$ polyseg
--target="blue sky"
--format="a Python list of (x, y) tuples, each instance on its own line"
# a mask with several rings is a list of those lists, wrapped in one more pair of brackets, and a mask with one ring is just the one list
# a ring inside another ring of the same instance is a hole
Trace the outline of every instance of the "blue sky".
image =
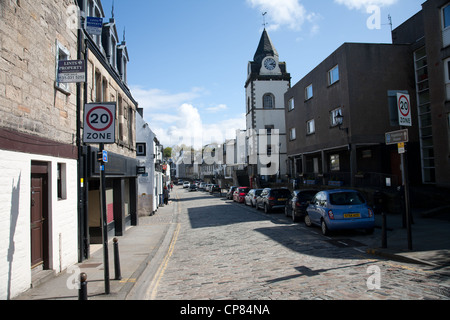
[[(225, 138), (231, 138), (235, 129), (245, 129), (245, 93), (244, 86), (247, 75), (247, 63), (252, 60), (260, 39), (263, 28), (262, 12), (267, 12), (266, 19), (268, 32), (280, 56), (280, 61), (285, 61), (292, 78), (292, 86), (345, 42), (391, 43), (391, 36), (387, 15), (391, 14), (394, 29), (419, 11), (424, 0), (171, 0), (167, 1), (149, 0), (114, 0), (114, 12), (120, 41), (125, 27), (130, 61), (128, 68), (128, 83), (135, 98), (143, 109), (145, 119), (164, 145), (171, 146), (180, 143), (193, 144), (197, 147), (215, 140), (221, 144)], [(106, 19), (111, 17), (112, 0), (102, 0)], [(380, 13), (380, 26), (373, 18), (377, 7)], [(375, 29), (367, 27), (375, 22)]]

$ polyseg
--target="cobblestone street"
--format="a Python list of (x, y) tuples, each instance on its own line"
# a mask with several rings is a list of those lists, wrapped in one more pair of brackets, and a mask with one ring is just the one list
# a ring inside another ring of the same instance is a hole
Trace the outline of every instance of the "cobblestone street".
[(294, 224), (281, 213), (267, 215), (260, 211), (204, 192), (191, 192), (177, 187), (172, 194), (173, 204), (177, 206), (172, 221), (177, 226), (168, 253), (155, 277), (157, 281), (148, 293), (147, 299), (166, 300), (218, 300), (222, 299), (243, 300), (384, 300), (449, 299), (450, 278), (444, 270), (433, 270), (426, 266), (382, 260), (366, 254), (364, 240), (368, 235), (354, 232), (340, 233), (327, 238), (321, 235), (320, 230), (307, 228), (303, 223)]

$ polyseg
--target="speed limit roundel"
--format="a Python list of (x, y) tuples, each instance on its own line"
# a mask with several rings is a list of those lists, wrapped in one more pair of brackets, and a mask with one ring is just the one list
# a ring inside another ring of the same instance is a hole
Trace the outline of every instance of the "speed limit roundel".
[(398, 92), (397, 97), (398, 112), (399, 118), (399, 125), (402, 126), (412, 126), (411, 107), (409, 94), (399, 93)]
[(114, 121), (113, 115), (109, 109), (104, 106), (97, 106), (90, 110), (86, 116), (87, 124), (92, 130), (99, 132), (104, 132), (110, 128)]
[(401, 95), (398, 102), (399, 110), (403, 116), (407, 117), (409, 115), (410, 111), (410, 106), (409, 99), (407, 96), (403, 95)]
[(84, 128), (83, 141), (86, 143), (100, 143), (111, 144), (115, 143), (115, 119), (116, 107), (115, 103), (104, 103), (100, 104), (86, 104), (84, 112)]

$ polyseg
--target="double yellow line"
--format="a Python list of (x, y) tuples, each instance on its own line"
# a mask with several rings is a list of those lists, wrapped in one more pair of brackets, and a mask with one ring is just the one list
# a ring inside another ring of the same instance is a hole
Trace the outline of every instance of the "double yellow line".
[[(175, 247), (180, 232), (181, 226), (179, 222), (175, 225), (177, 225), (169, 247), (169, 249), (153, 279), (148, 291), (146, 292), (150, 292), (149, 300), (155, 300), (158, 290), (159, 284), (167, 268), (170, 259), (173, 254)], [(179, 202), (177, 202), (177, 216), (180, 212)], [(178, 193), (176, 194), (176, 199), (179, 200)]]

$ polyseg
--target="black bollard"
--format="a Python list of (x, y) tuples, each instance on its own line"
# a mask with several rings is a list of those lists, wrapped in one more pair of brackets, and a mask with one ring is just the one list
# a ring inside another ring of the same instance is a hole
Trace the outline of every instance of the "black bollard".
[(122, 279), (121, 275), (120, 264), (119, 250), (118, 243), (118, 239), (116, 238), (113, 239), (114, 247), (114, 257), (115, 275), (115, 280), (120, 280)]
[(87, 287), (87, 274), (85, 273), (81, 273), (80, 276), (80, 281), (79, 296), (79, 300), (88, 300)]

